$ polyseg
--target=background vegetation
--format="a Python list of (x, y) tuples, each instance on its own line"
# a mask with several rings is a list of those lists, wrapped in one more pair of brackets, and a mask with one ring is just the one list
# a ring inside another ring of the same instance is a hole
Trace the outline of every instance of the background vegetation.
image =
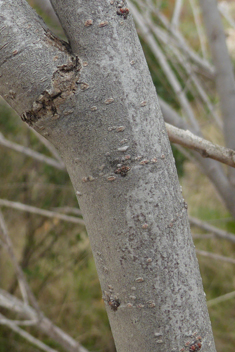
[[(114, 352), (115, 350), (104, 305), (87, 235), (84, 227), (55, 219), (51, 219), (3, 207), (3, 210), (18, 260), (22, 267), (42, 309), (52, 321), (84, 345), (89, 351)], [(0, 198), (16, 201), (47, 209), (66, 207), (79, 208), (67, 173), (53, 168), (24, 155), (0, 146)], [(188, 204), (190, 214), (228, 231), (235, 233), (235, 222), (219, 199), (211, 183), (204, 177), (193, 163), (177, 151), (176, 160), (184, 196)], [(235, 290), (235, 265), (204, 257), (198, 256), (207, 301)], [(234, 352), (235, 344), (235, 298), (213, 305), (209, 309), (218, 352)], [(17, 143), (27, 146), (50, 157), (49, 151), (5, 103), (1, 99), (0, 112), (0, 130), (6, 138)], [(192, 227), (196, 248), (235, 258), (235, 245), (217, 238)], [(150, 50), (142, 38), (143, 47), (158, 94), (177, 108), (177, 102)], [(30, 345), (9, 329), (0, 325), (0, 352), (35, 352), (40, 350)], [(18, 288), (15, 274), (8, 257), (0, 246), (0, 287), (18, 295)], [(181, 30), (194, 48), (200, 50), (193, 22), (191, 9), (186, 2), (181, 15)], [(170, 19), (174, 8), (174, 0), (161, 1), (161, 9)], [(217, 140), (221, 138), (203, 116), (200, 122), (207, 134), (214, 133)], [(52, 26), (57, 34), (63, 35), (59, 28), (46, 17), (44, 19)], [(48, 341), (44, 336), (38, 336), (51, 346), (60, 349), (52, 341)], [(190, 96), (191, 102), (195, 97)], [(41, 9), (36, 9), (42, 14)], [(28, 328), (31, 332), (34, 328)]]

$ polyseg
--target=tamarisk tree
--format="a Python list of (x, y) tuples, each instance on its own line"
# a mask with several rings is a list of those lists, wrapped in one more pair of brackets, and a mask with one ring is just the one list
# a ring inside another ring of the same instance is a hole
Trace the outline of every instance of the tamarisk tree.
[[(183, 199), (169, 142), (154, 86), (134, 26), (131, 11), (125, 1), (95, 0), (51, 0), (68, 40), (67, 44), (54, 36), (24, 0), (0, 0), (0, 93), (26, 123), (51, 142), (59, 152), (68, 171), (85, 221), (116, 346), (118, 352), (189, 351), (215, 352), (214, 342), (198, 265), (188, 223), (187, 205)], [(81, 347), (75, 347), (73, 351), (79, 351)]]

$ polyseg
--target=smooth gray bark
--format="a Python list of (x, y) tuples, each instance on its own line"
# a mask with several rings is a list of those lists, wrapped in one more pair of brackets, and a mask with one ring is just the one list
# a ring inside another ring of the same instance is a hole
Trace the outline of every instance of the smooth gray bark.
[[(235, 150), (235, 108), (235, 80), (233, 68), (226, 44), (225, 35), (219, 11), (216, 0), (200, 0), (200, 5), (201, 7), (205, 25), (207, 31), (207, 35), (216, 71), (215, 81), (218, 94), (220, 99), (220, 103), (224, 124), (224, 133), (226, 146), (231, 149)], [(231, 183), (235, 185), (235, 171), (229, 168)]]
[[(22, 0), (0, 0), (1, 22), (1, 60), (4, 78), (0, 94), (22, 115), (24, 120), (54, 144), (59, 151), (67, 168), (77, 195), (87, 228), (115, 342), (118, 352), (154, 352), (178, 351), (183, 348), (191, 352), (202, 344), (204, 351), (215, 352), (215, 348), (203, 289), (187, 217), (187, 206), (182, 196), (170, 147), (156, 94), (134, 26), (131, 15), (125, 16), (119, 14), (118, 1), (52, 0), (54, 7), (69, 40), (73, 54), (69, 54), (59, 42), (48, 36), (33, 14), (27, 21), (30, 10)], [(18, 54), (12, 54), (18, 47), (23, 47)], [(24, 61), (24, 79), (20, 71)], [(36, 61), (38, 49), (41, 56)], [(37, 73), (32, 67), (35, 61)], [(15, 95), (8, 93), (14, 88)], [(29, 80), (33, 85), (26, 86)], [(27, 31), (29, 23), (33, 26)]]

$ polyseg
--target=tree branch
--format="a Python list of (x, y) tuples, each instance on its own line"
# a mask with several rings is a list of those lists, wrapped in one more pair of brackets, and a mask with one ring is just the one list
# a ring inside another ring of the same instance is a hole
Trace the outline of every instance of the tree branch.
[(4, 134), (0, 133), (0, 144), (5, 147), (9, 148), (15, 151), (22, 153), (39, 161), (54, 167), (60, 170), (65, 170), (65, 167), (63, 163), (61, 162), (59, 162), (52, 158), (46, 156), (31, 149), (12, 142), (7, 140), (3, 135)]
[(176, 29), (171, 26), (168, 20), (164, 15), (164, 14), (159, 11), (157, 11), (155, 7), (152, 6), (152, 11), (157, 17), (162, 24), (177, 41), (179, 47), (191, 61), (197, 65), (210, 79), (214, 79), (215, 75), (215, 68), (206, 60), (202, 58), (190, 47), (189, 47), (181, 33)]
[(214, 299), (212, 299), (208, 301), (207, 302), (207, 306), (210, 307), (212, 306), (220, 303), (233, 298), (235, 297), (235, 291), (228, 293), (224, 295), (218, 297)]
[[(224, 122), (224, 131), (225, 143), (227, 147), (234, 150), (235, 148), (235, 141), (234, 137), (235, 133), (234, 115), (235, 107), (235, 80), (233, 68), (226, 44), (226, 39), (220, 14), (218, 9), (216, 0), (200, 0), (200, 3), (206, 28), (212, 56), (216, 69), (216, 87), (220, 100), (220, 104)], [(235, 174), (234, 170), (229, 170), (232, 184), (235, 184)]]
[(217, 260), (219, 260), (230, 263), (235, 264), (235, 259), (223, 256), (213, 253), (212, 253), (205, 251), (196, 249), (196, 253), (203, 256)]
[(23, 204), (18, 202), (14, 202), (2, 199), (0, 199), (0, 206), (3, 206), (8, 207), (22, 211), (24, 211), (35, 214), (51, 218), (56, 218), (61, 220), (70, 222), (82, 225), (84, 226), (85, 224), (83, 220), (77, 217), (70, 216), (51, 211), (45, 210), (35, 207)]
[(183, 4), (183, 0), (176, 0), (173, 14), (171, 22), (171, 24), (174, 28), (178, 28), (179, 22), (179, 20)]
[(32, 132), (40, 141), (51, 153), (60, 163), (64, 168), (65, 170), (65, 166), (59, 154), (54, 146), (45, 138), (33, 129), (34, 128), (29, 127)]
[(4, 219), (0, 210), (0, 227), (4, 241), (5, 246), (12, 262), (14, 267), (22, 294), (23, 297), (26, 304), (28, 303), (28, 297), (29, 299), (36, 310), (38, 315), (38, 319), (41, 317), (42, 313), (39, 307), (34, 295), (31, 290), (28, 284), (24, 274), (15, 256), (11, 240), (8, 234), (8, 233)]
[[(166, 127), (168, 134), (169, 138), (172, 143), (176, 143), (188, 148), (192, 149), (198, 152), (205, 158), (210, 158), (218, 161), (233, 167), (235, 167), (235, 152), (232, 150), (214, 144), (202, 138), (198, 137), (189, 131), (185, 131), (166, 123)], [(20, 152), (41, 162), (43, 162), (58, 169), (62, 170), (66, 169), (65, 168), (64, 164), (35, 151), (31, 149), (17, 144), (9, 141), (3, 137), (3, 136), (0, 132), (0, 144), (4, 146), (14, 150)]]
[(58, 352), (57, 350), (53, 349), (46, 345), (42, 342), (34, 337), (30, 334), (16, 325), (12, 320), (8, 319), (5, 317), (0, 313), (0, 324), (7, 326), (12, 330), (14, 331), (27, 340), (31, 343), (36, 346), (42, 350), (46, 352)]
[(188, 148), (194, 150), (199, 153), (204, 158), (210, 158), (216, 160), (232, 167), (235, 167), (235, 151), (226, 148), (218, 145), (216, 145), (207, 140), (197, 136), (188, 130), (183, 130), (166, 123), (166, 128), (169, 138), (172, 143), (176, 143)]
[[(188, 79), (192, 82), (195, 87), (197, 92), (203, 103), (205, 103), (206, 107), (214, 118), (219, 127), (221, 128), (222, 124), (215, 110), (213, 105), (210, 101), (208, 96), (195, 74), (195, 70), (193, 66), (182, 50), (179, 50), (179, 45), (177, 45), (177, 40), (171, 37), (169, 41), (169, 34), (161, 28), (155, 24), (154, 20), (148, 15), (146, 19), (148, 26), (158, 39), (165, 47), (170, 49), (173, 54), (169, 55), (170, 62), (175, 57), (179, 62), (184, 70), (188, 73)], [(195, 96), (195, 91), (191, 93)]]
[(7, 292), (1, 289), (0, 290), (0, 306), (10, 310), (19, 314), (27, 319), (29, 318), (32, 321), (36, 321), (35, 325), (36, 325), (39, 330), (44, 333), (48, 336), (56, 341), (64, 347), (67, 352), (88, 352), (88, 350), (82, 346), (76, 341), (62, 330), (56, 326), (47, 318), (43, 316), (39, 321), (38, 318), (38, 314), (33, 308)]
[(235, 29), (235, 23), (234, 19), (230, 16), (228, 9), (228, 3), (224, 1), (220, 3), (218, 3), (219, 12), (220, 11), (222, 15), (223, 15), (230, 25), (232, 27)]
[[(215, 160), (203, 158), (198, 152), (192, 151), (194, 157), (198, 162), (200, 166), (200, 170), (209, 178), (214, 186), (215, 192), (219, 195), (221, 200), (225, 203), (227, 207), (230, 211), (235, 217), (235, 201), (234, 203), (235, 195), (235, 189), (231, 185), (228, 180), (220, 164), (218, 164)], [(183, 128), (185, 130), (189, 129), (194, 132), (182, 118), (178, 115), (176, 111), (172, 109), (169, 105), (160, 98), (159, 99), (164, 118), (166, 122), (170, 123), (179, 128)]]
[(206, 57), (206, 45), (205, 38), (204, 34), (202, 30), (201, 22), (198, 9), (194, 1), (196, 0), (189, 0), (192, 10), (195, 24), (196, 26), (197, 31), (200, 44), (202, 53), (204, 60)]
[[(6, 247), (16, 271), (17, 277), (21, 288), (23, 288), (22, 292), (23, 292), (22, 296), (25, 298), (23, 303), (19, 300), (15, 298), (13, 305), (9, 304), (9, 298), (13, 296), (9, 295), (2, 297), (0, 295), (0, 304), (1, 306), (1, 301), (5, 303), (8, 297), (8, 305), (5, 307), (18, 311), (22, 312), (22, 307), (24, 314), (26, 310), (26, 316), (30, 318), (31, 320), (25, 324), (22, 321), (23, 325), (29, 325), (29, 323), (36, 325), (41, 328), (44, 332), (48, 331), (48, 335), (57, 341), (69, 351), (74, 352), (85, 352), (80, 347), (78, 343), (74, 343), (74, 341), (60, 329), (53, 325), (51, 321), (45, 317), (38, 304), (33, 293), (30, 288), (26, 280), (23, 272), (17, 261), (15, 256), (10, 238), (1, 212), (0, 213), (0, 225), (1, 231), (3, 235), (5, 247)], [(1, 323), (10, 327), (24, 337), (28, 339), (29, 335), (24, 335), (24, 331), (16, 326), (17, 324), (10, 320), (3, 317), (0, 321)], [(29, 306), (27, 296), (29, 298), (35, 310), (34, 310)], [(35, 339), (32, 337), (31, 343)]]
[(231, 233), (224, 231), (213, 226), (205, 222), (195, 218), (191, 216), (189, 216), (189, 218), (190, 224), (196, 226), (205, 230), (209, 232), (214, 234), (216, 237), (224, 239), (229, 241), (235, 243), (235, 235)]
[[(37, 113), (40, 109), (40, 116), (44, 116), (43, 122), (37, 128), (44, 137), (44, 131), (48, 135), (45, 131), (46, 116), (49, 111), (49, 104), (53, 112), (53, 122), (55, 123), (58, 116), (56, 113), (55, 101), (62, 86), (61, 81), (56, 80), (56, 84), (53, 84), (56, 73), (60, 73), (60, 79), (64, 79), (67, 71), (62, 71), (66, 67), (73, 69), (78, 64), (74, 56), (70, 53), (68, 45), (53, 36), (41, 19), (25, 0), (18, 0), (11, 3), (3, 1), (0, 2), (1, 22), (1, 26), (0, 47), (5, 49), (0, 51), (1, 74), (0, 75), (0, 94), (16, 112), (26, 120), (32, 121), (36, 122), (38, 118)], [(15, 84), (16, 80), (22, 84)]]
[(143, 17), (132, 3), (130, 3), (130, 9), (138, 26), (140, 29), (142, 35), (149, 45), (151, 49), (163, 70), (171, 86), (174, 91), (182, 109), (193, 127), (197, 134), (201, 134), (199, 126), (195, 118), (194, 113), (182, 88), (175, 74), (171, 68), (164, 54), (148, 28)]

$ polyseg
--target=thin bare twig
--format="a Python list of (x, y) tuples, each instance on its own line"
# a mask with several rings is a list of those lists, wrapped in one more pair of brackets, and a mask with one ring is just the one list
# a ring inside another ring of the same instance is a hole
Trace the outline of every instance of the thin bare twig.
[(33, 187), (39, 188), (43, 190), (54, 190), (52, 191), (61, 190), (65, 190), (73, 194), (74, 192), (72, 185), (60, 184), (49, 183), (31, 182), (9, 182), (4, 183), (2, 182), (0, 186), (0, 188), (5, 190), (7, 189), (11, 189), (18, 188), (16, 189), (23, 187), (23, 188), (28, 187), (34, 188)]
[(195, 118), (194, 113), (184, 92), (175, 74), (168, 63), (166, 58), (160, 47), (152, 34), (149, 30), (147, 23), (143, 17), (134, 5), (131, 2), (129, 5), (133, 16), (137, 24), (140, 29), (142, 35), (150, 47), (153, 53), (158, 61), (168, 80), (177, 97), (180, 104), (185, 114), (191, 123), (195, 131), (200, 135), (200, 128)]
[(22, 211), (24, 211), (35, 214), (51, 218), (56, 218), (61, 220), (70, 222), (82, 225), (85, 225), (84, 220), (80, 219), (81, 218), (66, 215), (51, 211), (45, 210), (35, 207), (27, 205), (22, 203), (9, 201), (4, 199), (0, 199), (0, 206), (3, 206), (8, 207)]
[(178, 44), (178, 46), (185, 54), (193, 62), (204, 71), (210, 79), (214, 79), (215, 73), (215, 68), (206, 60), (202, 58), (190, 47), (189, 47), (181, 33), (176, 29), (171, 26), (167, 18), (159, 11), (152, 7), (151, 9), (152, 11), (158, 18), (163, 25), (176, 40)]
[(62, 346), (64, 347), (67, 352), (88, 352), (88, 350), (82, 346), (76, 341), (62, 330), (53, 324), (48, 318), (44, 317), (38, 321), (37, 316), (38, 318), (37, 312), (33, 308), (26, 304), (24, 302), (5, 291), (0, 288), (0, 306), (10, 310), (19, 314), (27, 319), (30, 319), (36, 321), (36, 325), (39, 330), (44, 333), (48, 336), (56, 341)]
[(230, 263), (235, 264), (235, 259), (223, 256), (213, 253), (212, 253), (205, 251), (196, 249), (196, 253), (203, 256), (217, 260), (219, 260)]
[(66, 206), (64, 207), (59, 207), (53, 208), (53, 211), (67, 213), (71, 213), (78, 216), (82, 216), (82, 213), (80, 209), (73, 207)]
[(202, 54), (205, 59), (206, 57), (206, 45), (205, 38), (204, 34), (202, 30), (202, 25), (200, 20), (199, 11), (199, 10), (196, 5), (194, 1), (195, 0), (189, 0), (192, 10), (195, 24), (196, 26), (197, 31), (199, 40), (201, 47)]
[(235, 243), (235, 235), (233, 234), (217, 228), (205, 222), (195, 218), (191, 216), (189, 216), (189, 218), (190, 224), (196, 226), (205, 230), (209, 232), (214, 234), (216, 237), (228, 240), (234, 243)]
[(7, 140), (2, 134), (1, 132), (0, 135), (0, 144), (3, 146), (11, 149), (24, 154), (35, 159), (39, 161), (47, 164), (56, 168), (60, 170), (65, 170), (65, 165), (60, 162), (59, 162), (52, 158), (48, 157), (29, 148), (12, 142)]
[(198, 234), (192, 233), (192, 236), (193, 240), (196, 239), (214, 239), (215, 237), (215, 235), (213, 234)]
[[(210, 112), (213, 117), (220, 128), (222, 129), (222, 123), (220, 119), (215, 111), (215, 109), (208, 96), (201, 84), (195, 73), (195, 69), (194, 68), (188, 59), (177, 46), (177, 44), (173, 38), (169, 38), (169, 34), (164, 30), (156, 25), (149, 15), (146, 20), (149, 27), (159, 41), (164, 44), (165, 47), (170, 49), (171, 53), (169, 56), (169, 60), (172, 61), (175, 56), (183, 68), (187, 73), (190, 80), (194, 85), (203, 103), (205, 103), (207, 108)], [(191, 94), (195, 95), (194, 93)]]
[(28, 304), (28, 298), (37, 312), (39, 320), (42, 316), (42, 313), (37, 302), (37, 301), (28, 284), (22, 269), (21, 268), (15, 256), (12, 243), (10, 238), (8, 234), (7, 228), (2, 214), (0, 210), (0, 227), (3, 237), (6, 248), (12, 262), (14, 266), (19, 284), (22, 294), (25, 303)]
[(228, 9), (228, 3), (225, 1), (220, 2), (222, 3), (218, 3), (218, 7), (220, 12), (225, 18), (231, 26), (232, 27), (235, 29), (235, 22), (231, 16), (230, 15)]
[[(15, 320), (9, 319), (7, 320), (18, 326), (26, 326), (24, 327), (32, 326), (36, 325), (38, 323), (38, 319), (36, 320)], [(0, 320), (1, 322), (1, 318)]]
[(183, 5), (183, 0), (176, 0), (173, 14), (171, 22), (171, 24), (173, 27), (178, 28), (180, 15), (181, 14), (181, 10)]
[(231, 292), (226, 294), (218, 297), (214, 299), (212, 299), (208, 301), (207, 302), (207, 306), (210, 307), (212, 306), (220, 303), (226, 301), (235, 297), (235, 291), (233, 291)]
[(46, 147), (51, 153), (59, 162), (59, 163), (65, 167), (65, 166), (59, 154), (54, 146), (45, 138), (41, 135), (35, 130), (31, 127), (28, 126), (28, 127), (35, 135), (40, 141), (40, 142), (46, 146)]
[(27, 340), (31, 343), (36, 346), (42, 350), (46, 352), (58, 352), (57, 350), (53, 349), (46, 345), (42, 342), (34, 337), (30, 334), (16, 325), (13, 321), (8, 319), (5, 317), (0, 313), (0, 324), (7, 326), (14, 331)]

